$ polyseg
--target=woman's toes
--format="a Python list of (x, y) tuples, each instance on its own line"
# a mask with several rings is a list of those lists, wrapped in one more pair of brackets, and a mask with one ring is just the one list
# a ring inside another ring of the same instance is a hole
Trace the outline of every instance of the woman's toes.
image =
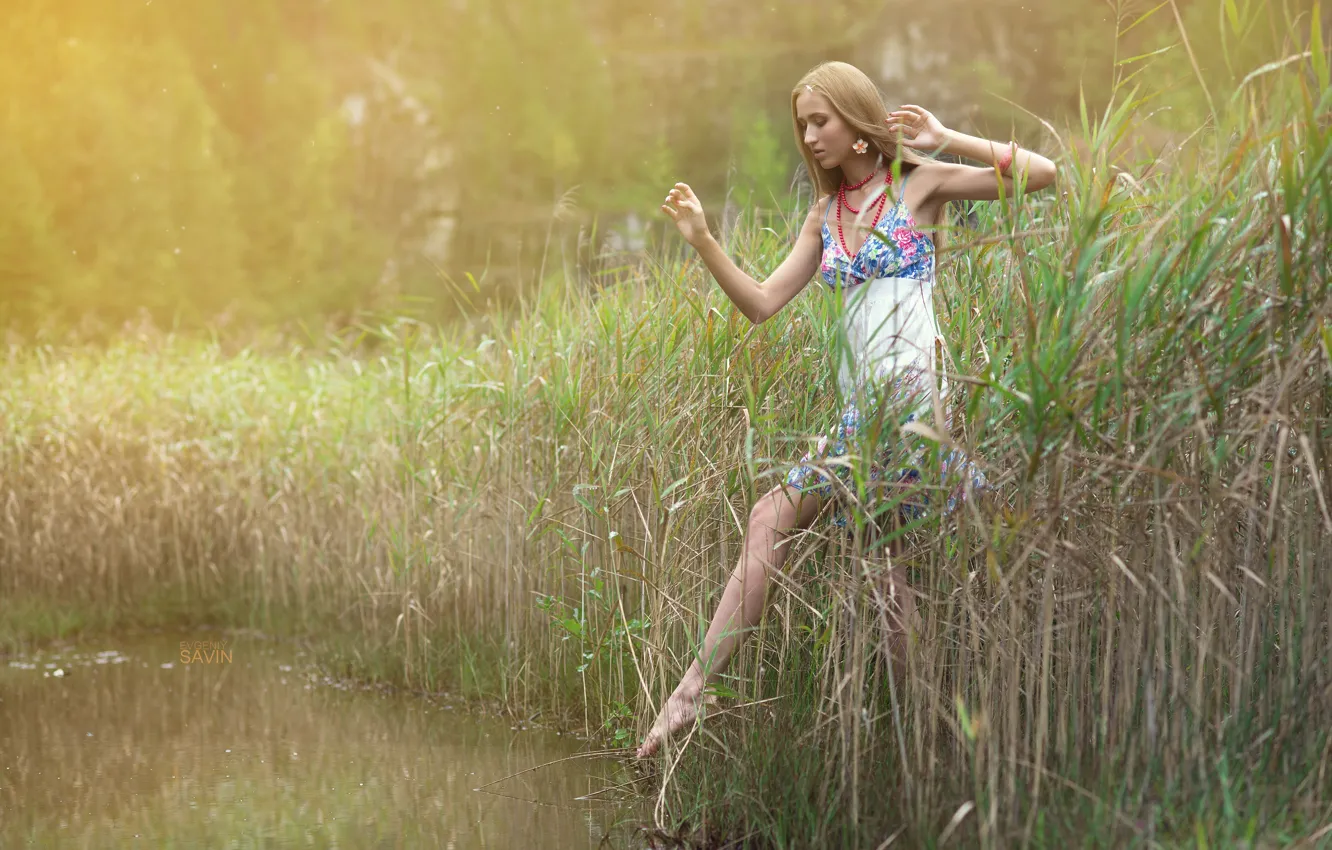
[[(673, 695), (662, 709), (649, 732), (637, 751), (637, 758), (649, 757), (656, 751), (664, 738), (673, 734), (693, 721), (697, 713), (698, 697), (690, 698)], [(708, 702), (714, 702), (716, 698), (710, 698)]]

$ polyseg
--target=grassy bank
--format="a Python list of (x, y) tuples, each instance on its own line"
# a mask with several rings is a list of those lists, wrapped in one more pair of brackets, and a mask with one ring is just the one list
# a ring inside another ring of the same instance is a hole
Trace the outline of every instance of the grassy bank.
[[(1138, 108), (1130, 99), (1085, 130), (1092, 156), (1063, 156), (1060, 192), (979, 207), (977, 233), (953, 235), (936, 296), (954, 380), (955, 432), (998, 486), (998, 499), (904, 531), (905, 557), (926, 623), (900, 689), (885, 677), (867, 571), (887, 561), (882, 535), (842, 533), (823, 520), (797, 542), (759, 638), (748, 642), (719, 692), (722, 711), (642, 780), (663, 828), (791, 846), (967, 845), (1281, 842), (1315, 835), (1330, 820), (1332, 565), (1332, 301), (1327, 276), (1332, 199), (1326, 70), (1304, 61), (1251, 79), (1206, 126), (1155, 166), (1107, 158)], [(556, 279), (519, 319), (478, 324), (467, 338), (448, 338), (405, 319), (283, 348), (137, 332), (108, 347), (14, 348), (6, 353), (0, 407), (0, 638), (9, 643), (129, 623), (210, 621), (323, 635), (342, 669), (418, 688), (461, 690), (625, 746), (635, 742), (685, 668), (738, 554), (750, 506), (834, 419), (828, 301), (812, 286), (771, 323), (750, 328), (692, 258), (663, 249), (596, 293)], [(734, 257), (761, 275), (780, 261), (800, 214), (783, 221), (746, 223), (727, 236)]]

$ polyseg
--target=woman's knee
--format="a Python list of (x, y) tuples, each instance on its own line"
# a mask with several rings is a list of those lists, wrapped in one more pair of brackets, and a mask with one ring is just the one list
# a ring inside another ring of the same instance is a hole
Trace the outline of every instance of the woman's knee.
[(782, 532), (795, 528), (805, 528), (818, 513), (820, 506), (820, 497), (812, 493), (803, 492), (787, 483), (774, 488), (761, 496), (752, 508), (750, 514), (750, 522), (751, 528), (769, 529)]
[(886, 614), (886, 624), (892, 631), (903, 631), (918, 627), (918, 611), (915, 599), (915, 592), (907, 581), (900, 567), (893, 567), (888, 570), (877, 573), (873, 578), (874, 585), (872, 591), (875, 596), (874, 603)]

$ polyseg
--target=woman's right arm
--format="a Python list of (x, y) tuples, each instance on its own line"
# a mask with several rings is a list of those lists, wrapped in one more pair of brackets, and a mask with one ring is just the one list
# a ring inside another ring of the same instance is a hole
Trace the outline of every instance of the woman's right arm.
[(807, 216), (790, 254), (766, 280), (760, 283), (740, 269), (723, 250), (707, 228), (701, 204), (688, 184), (676, 183), (661, 208), (676, 224), (681, 233), (694, 248), (728, 297), (753, 324), (759, 324), (777, 313), (804, 288), (817, 272), (822, 250), (820, 220), (826, 199), (817, 202)]

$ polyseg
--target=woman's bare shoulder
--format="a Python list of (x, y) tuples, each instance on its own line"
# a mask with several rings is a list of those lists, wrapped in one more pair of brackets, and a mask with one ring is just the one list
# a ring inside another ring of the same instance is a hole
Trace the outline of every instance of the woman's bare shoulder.
[(809, 209), (807, 215), (801, 228), (802, 232), (814, 230), (820, 225), (823, 219), (825, 212), (829, 207), (831, 195), (825, 195), (816, 199)]

